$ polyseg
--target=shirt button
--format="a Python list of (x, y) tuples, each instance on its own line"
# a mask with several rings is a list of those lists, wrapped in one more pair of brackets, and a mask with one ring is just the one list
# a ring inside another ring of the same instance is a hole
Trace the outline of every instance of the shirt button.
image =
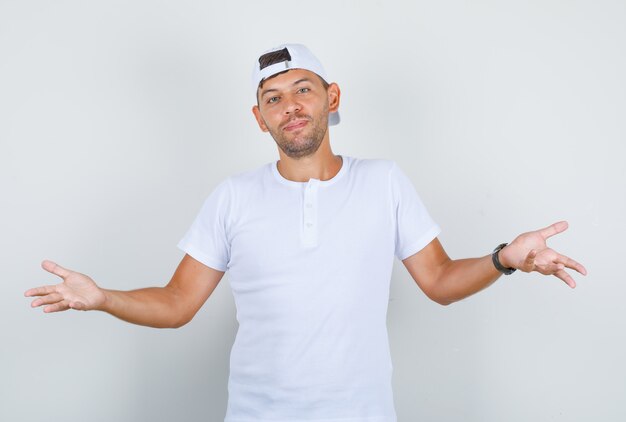
[(312, 203), (306, 203), (306, 207), (308, 208), (312, 208), (313, 204), (312, 206)]
[(311, 223), (306, 223), (306, 226), (310, 228), (311, 227), (315, 224)]

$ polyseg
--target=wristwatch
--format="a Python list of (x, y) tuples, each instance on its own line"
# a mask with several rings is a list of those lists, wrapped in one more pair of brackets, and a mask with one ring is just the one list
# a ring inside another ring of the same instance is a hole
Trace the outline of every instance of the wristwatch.
[(505, 267), (500, 263), (498, 255), (501, 250), (506, 246), (509, 244), (507, 243), (502, 243), (495, 248), (492, 254), (492, 261), (496, 269), (505, 275), (509, 275), (516, 271), (516, 269), (514, 268), (509, 268)]

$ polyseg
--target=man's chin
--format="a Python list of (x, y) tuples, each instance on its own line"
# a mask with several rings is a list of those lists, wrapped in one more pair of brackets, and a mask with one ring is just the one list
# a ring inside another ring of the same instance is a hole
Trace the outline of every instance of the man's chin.
[(291, 158), (295, 159), (299, 159), (311, 156), (317, 152), (321, 143), (316, 145), (307, 147), (305, 148), (293, 146), (291, 147), (279, 144), (279, 148), (281, 149), (284, 154)]
[(301, 159), (314, 155), (317, 150), (312, 150), (294, 151), (283, 149), (282, 148), (283, 153), (290, 158), (295, 159)]

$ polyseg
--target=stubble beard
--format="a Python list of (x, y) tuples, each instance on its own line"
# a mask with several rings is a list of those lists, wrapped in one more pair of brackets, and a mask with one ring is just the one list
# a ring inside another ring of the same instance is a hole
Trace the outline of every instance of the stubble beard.
[(309, 121), (310, 128), (309, 133), (302, 133), (297, 135), (291, 139), (287, 138), (280, 128), (276, 130), (268, 130), (278, 146), (284, 154), (291, 158), (297, 159), (312, 155), (318, 150), (325, 136), (328, 129), (328, 113), (327, 106), (317, 118), (313, 118), (309, 115), (297, 115), (293, 118), (304, 118)]

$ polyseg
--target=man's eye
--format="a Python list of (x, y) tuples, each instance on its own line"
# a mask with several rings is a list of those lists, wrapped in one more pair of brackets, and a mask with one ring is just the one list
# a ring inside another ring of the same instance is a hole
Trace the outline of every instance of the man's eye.
[(273, 103), (277, 101), (278, 101), (279, 97), (275, 96), (274, 97), (270, 97), (267, 101), (269, 103)]
[(300, 93), (305, 93), (310, 91), (310, 89), (308, 88), (301, 88), (297, 91)]

